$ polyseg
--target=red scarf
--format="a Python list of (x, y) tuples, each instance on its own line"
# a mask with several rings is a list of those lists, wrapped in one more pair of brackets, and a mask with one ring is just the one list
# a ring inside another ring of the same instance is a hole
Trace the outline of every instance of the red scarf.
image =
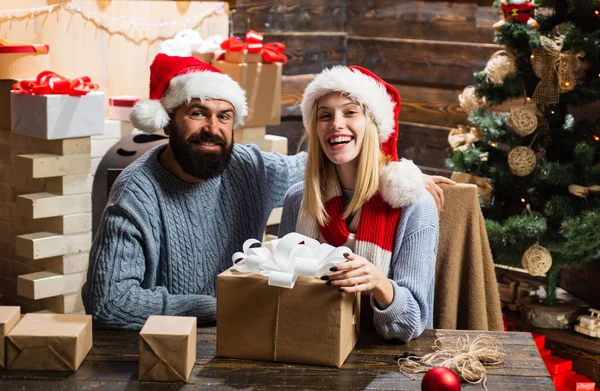
[[(356, 234), (356, 242), (354, 248), (354, 253), (363, 257), (371, 262), (381, 270), (384, 274), (388, 276), (392, 252), (395, 244), (396, 232), (401, 216), (401, 209), (392, 207), (384, 201), (379, 191), (361, 207), (355, 218), (359, 218), (358, 228)], [(345, 244), (350, 234), (346, 225), (346, 221), (342, 216), (344, 212), (343, 203), (340, 186), (335, 180), (325, 192), (325, 209), (330, 218), (325, 227), (317, 224), (316, 219), (299, 217), (296, 228), (298, 232), (328, 243), (334, 246), (341, 246)]]

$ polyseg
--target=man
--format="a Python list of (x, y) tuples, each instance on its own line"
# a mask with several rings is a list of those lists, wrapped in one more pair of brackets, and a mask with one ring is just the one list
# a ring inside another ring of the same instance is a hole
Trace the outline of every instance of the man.
[(177, 57), (159, 53), (150, 68), (150, 99), (139, 102), (134, 108), (131, 117), (134, 126), (149, 133), (164, 129), (169, 136), (169, 143), (152, 149), (125, 169), (114, 184), (91, 250), (87, 281), (82, 291), (86, 312), (92, 315), (98, 328), (140, 329), (151, 314), (189, 316), (196, 316), (199, 324), (213, 322), (216, 318), (216, 276), (231, 265), (231, 254), (240, 250), (246, 238), (260, 238), (272, 209), (282, 205), (285, 193), (290, 186), (302, 179), (306, 157), (304, 153), (292, 156), (261, 152), (256, 146), (234, 145), (233, 129), (242, 123), (247, 111), (245, 93), (238, 84), (215, 68), (192, 57)]

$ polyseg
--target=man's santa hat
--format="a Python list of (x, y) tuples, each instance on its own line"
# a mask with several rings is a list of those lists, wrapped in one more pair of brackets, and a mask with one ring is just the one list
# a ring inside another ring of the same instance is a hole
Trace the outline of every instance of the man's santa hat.
[(248, 112), (245, 92), (236, 82), (216, 68), (193, 57), (178, 57), (160, 53), (155, 58), (150, 67), (150, 92), (149, 99), (141, 100), (134, 106), (130, 115), (130, 119), (134, 127), (143, 131), (150, 133), (159, 131), (168, 125), (170, 121), (169, 113), (174, 109), (185, 103), (189, 103), (193, 99), (214, 99), (227, 101), (231, 103), (234, 109), (233, 122), (234, 127), (242, 124)]
[(301, 105), (304, 126), (308, 130), (313, 108), (319, 98), (331, 92), (338, 92), (343, 93), (363, 107), (366, 115), (370, 115), (377, 126), (381, 150), (392, 160), (381, 170), (379, 190), (384, 200), (390, 205), (395, 208), (406, 206), (416, 199), (424, 188), (422, 173), (412, 161), (405, 159), (399, 161), (397, 152), (398, 128), (398, 118), (401, 107), (401, 98), (399, 92), (392, 86), (368, 70), (358, 66), (335, 66), (320, 73), (306, 88)]

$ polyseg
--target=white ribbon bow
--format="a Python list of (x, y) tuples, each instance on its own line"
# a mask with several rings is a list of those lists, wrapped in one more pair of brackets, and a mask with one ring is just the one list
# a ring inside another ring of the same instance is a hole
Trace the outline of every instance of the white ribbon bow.
[[(243, 252), (236, 252), (232, 257), (235, 270), (245, 273), (255, 273), (267, 276), (269, 285), (293, 289), (298, 276), (313, 277), (320, 277), (330, 271), (331, 267), (345, 262), (344, 253), (352, 253), (348, 247), (334, 247), (326, 243), (320, 244), (318, 241), (298, 233), (289, 233), (282, 238), (271, 241), (272, 252), (256, 239), (245, 240), (243, 247)], [(260, 244), (260, 247), (250, 247), (255, 244)]]
[(188, 56), (192, 56), (195, 51), (202, 53), (214, 52), (220, 49), (220, 45), (223, 39), (220, 35), (214, 35), (204, 40), (196, 30), (187, 29), (180, 32), (172, 39), (162, 42), (160, 48), (160, 52), (172, 56), (180, 56), (184, 57)]

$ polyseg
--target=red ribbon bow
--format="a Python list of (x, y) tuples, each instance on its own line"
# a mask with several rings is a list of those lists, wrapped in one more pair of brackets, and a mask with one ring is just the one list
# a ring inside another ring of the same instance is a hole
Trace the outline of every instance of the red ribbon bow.
[(227, 51), (236, 52), (246, 50), (250, 53), (260, 53), (265, 63), (281, 62), (284, 66), (288, 61), (288, 57), (284, 54), (285, 46), (282, 42), (272, 42), (263, 44), (263, 35), (253, 30), (249, 30), (246, 34), (246, 41), (244, 42), (238, 37), (231, 37), (221, 43), (221, 48)]
[(13, 84), (13, 92), (21, 94), (48, 95), (53, 94), (63, 94), (73, 96), (83, 96), (90, 92), (98, 89), (97, 83), (92, 83), (90, 78), (86, 76), (74, 79), (68, 79), (63, 76), (50, 71), (43, 71), (37, 76), (36, 80), (24, 80)]

